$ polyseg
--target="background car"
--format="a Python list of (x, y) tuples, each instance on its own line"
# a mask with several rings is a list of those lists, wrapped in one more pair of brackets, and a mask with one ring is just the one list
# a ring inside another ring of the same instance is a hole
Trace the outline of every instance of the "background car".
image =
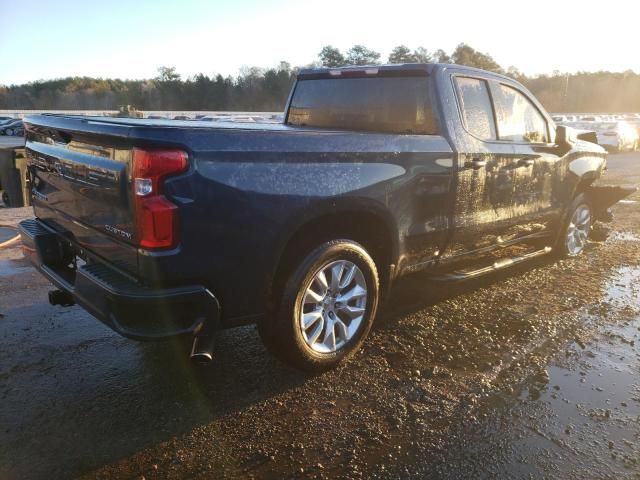
[(635, 127), (626, 122), (603, 122), (594, 124), (594, 129), (596, 132), (598, 140), (598, 144), (610, 151), (618, 152), (628, 150), (637, 150), (639, 145), (639, 138), (638, 133)]
[(24, 128), (22, 119), (15, 119), (4, 123), (0, 125), (0, 135), (15, 136), (24, 136)]
[(576, 116), (572, 115), (562, 114), (556, 114), (552, 116), (553, 121), (558, 125), (568, 125), (571, 123), (576, 121)]
[(579, 120), (583, 122), (602, 122), (603, 120), (602, 116), (600, 115), (584, 115), (580, 116)]
[(624, 121), (632, 127), (635, 128), (638, 135), (640, 138), (640, 117), (635, 115), (625, 115), (624, 117)]

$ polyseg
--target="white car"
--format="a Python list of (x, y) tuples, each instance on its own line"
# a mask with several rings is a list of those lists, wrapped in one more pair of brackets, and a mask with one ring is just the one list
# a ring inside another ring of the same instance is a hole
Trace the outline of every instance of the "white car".
[(626, 122), (602, 122), (593, 124), (593, 128), (596, 132), (599, 145), (610, 151), (618, 152), (628, 150), (637, 150), (640, 145), (639, 137), (637, 131), (633, 126)]

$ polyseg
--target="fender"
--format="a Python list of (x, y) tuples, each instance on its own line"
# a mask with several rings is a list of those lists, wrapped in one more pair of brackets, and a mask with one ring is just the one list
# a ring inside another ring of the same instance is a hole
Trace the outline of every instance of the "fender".
[(362, 212), (372, 213), (382, 220), (388, 230), (391, 241), (390, 250), (390, 261), (395, 267), (399, 256), (399, 236), (398, 227), (392, 214), (385, 205), (371, 198), (363, 197), (346, 196), (323, 199), (314, 203), (312, 207), (291, 218), (283, 230), (286, 234), (281, 235), (278, 242), (273, 274), (277, 268), (287, 245), (297, 231), (315, 220), (332, 215), (355, 214)]

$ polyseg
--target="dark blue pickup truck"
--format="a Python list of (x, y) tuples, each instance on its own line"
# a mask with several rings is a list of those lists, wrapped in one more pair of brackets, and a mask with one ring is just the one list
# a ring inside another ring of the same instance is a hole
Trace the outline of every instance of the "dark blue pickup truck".
[(444, 282), (471, 278), (545, 254), (576, 255), (582, 252), (594, 221), (608, 218), (608, 207), (631, 191), (598, 184), (606, 164), (606, 154), (589, 136), (555, 125), (538, 101), (521, 85), (507, 77), (458, 65), (409, 64), (301, 71), (288, 101), (283, 124), (250, 124), (48, 115), (30, 116), (25, 121), (30, 182), (36, 218), (20, 225), (25, 252), (36, 267), (58, 288), (50, 293), (51, 304), (78, 304), (122, 335), (136, 339), (160, 339), (178, 335), (193, 336), (192, 358), (210, 359), (215, 332), (224, 328), (255, 322), (267, 347), (281, 359), (310, 372), (330, 368), (360, 347), (373, 323), (380, 298), (399, 277), (416, 271), (429, 272)]

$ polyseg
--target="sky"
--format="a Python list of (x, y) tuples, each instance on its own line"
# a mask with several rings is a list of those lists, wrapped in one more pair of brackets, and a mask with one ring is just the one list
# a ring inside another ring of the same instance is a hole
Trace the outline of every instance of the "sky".
[(389, 0), (385, 1), (329, 0), (316, 1), (264, 0), (178, 0), (0, 0), (0, 86), (70, 76), (137, 79), (156, 77), (158, 66), (173, 66), (184, 78), (197, 73), (235, 75), (244, 66), (271, 67), (284, 60), (297, 67), (313, 62), (324, 45), (330, 44), (345, 51), (355, 44), (362, 44), (381, 53), (384, 61), (393, 47), (402, 44), (415, 48), (421, 45), (431, 51), (441, 48), (450, 53), (461, 41), (491, 55), (503, 67), (514, 66), (528, 74), (603, 70), (640, 72), (640, 3), (636, 0), (533, 0), (523, 1), (483, 0)]

